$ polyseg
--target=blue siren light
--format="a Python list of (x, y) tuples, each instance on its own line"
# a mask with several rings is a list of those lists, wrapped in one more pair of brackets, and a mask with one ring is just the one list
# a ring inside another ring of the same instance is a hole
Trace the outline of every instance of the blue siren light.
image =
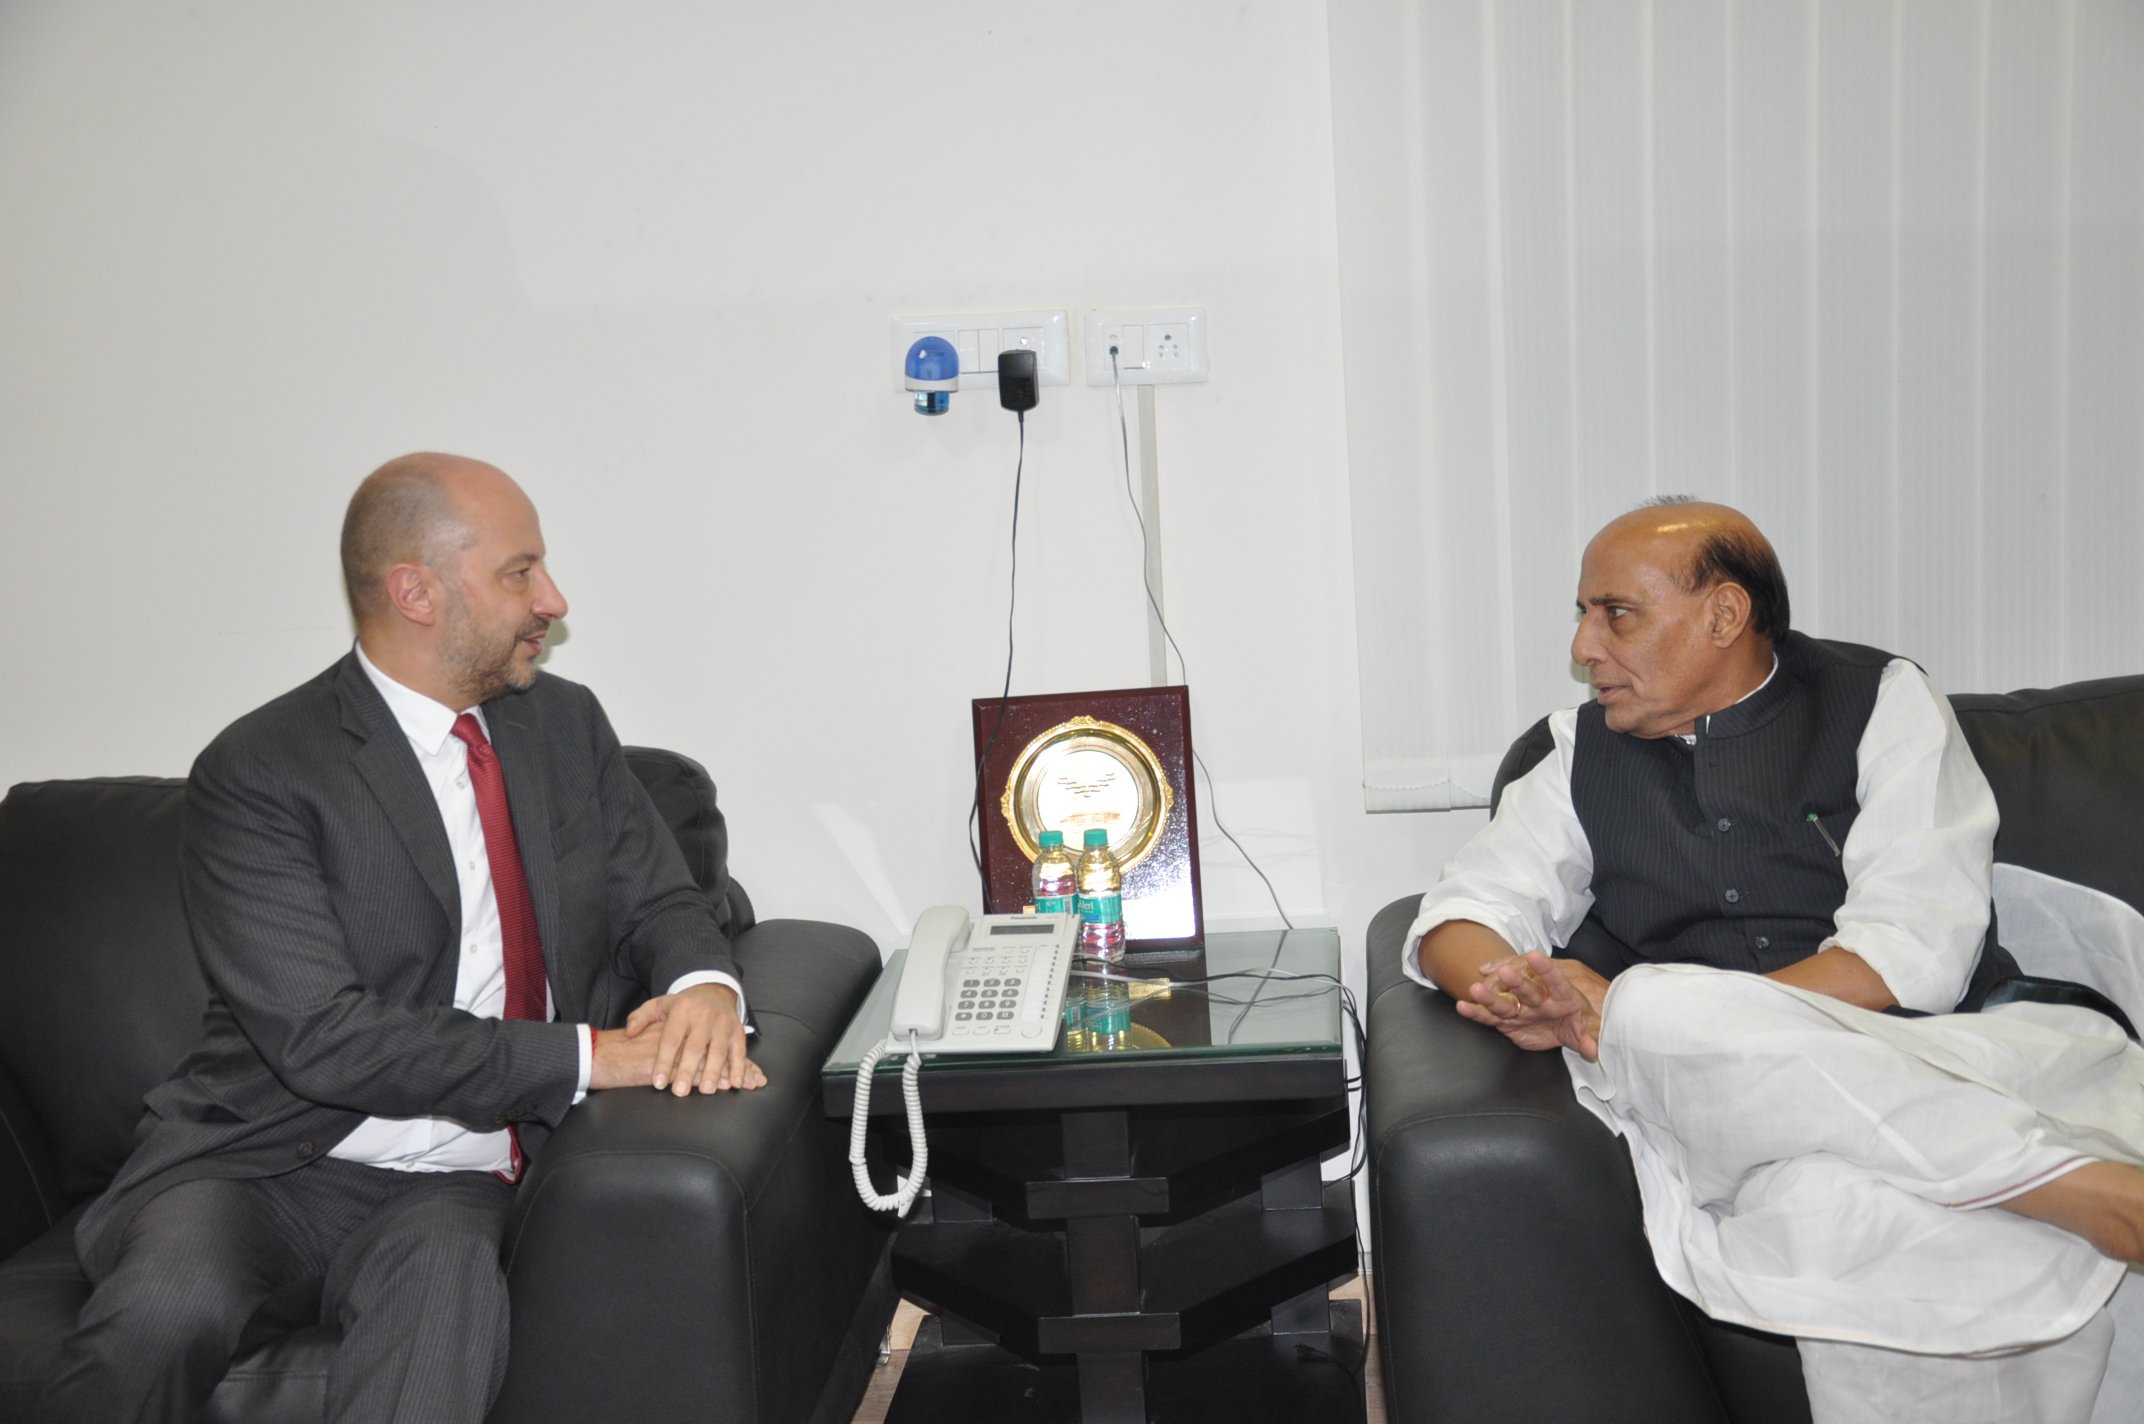
[(958, 386), (959, 370), (958, 355), (952, 344), (939, 336), (924, 336), (912, 344), (905, 359), (905, 388), (914, 393), (916, 413), (933, 416), (943, 414), (949, 409), (951, 394)]

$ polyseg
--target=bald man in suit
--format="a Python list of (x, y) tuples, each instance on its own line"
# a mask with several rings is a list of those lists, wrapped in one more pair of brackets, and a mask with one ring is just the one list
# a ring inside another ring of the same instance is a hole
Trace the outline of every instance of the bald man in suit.
[(234, 723), (201, 754), (189, 778), (184, 896), (211, 995), (200, 1043), (149, 1098), (133, 1156), (78, 1228), (78, 1250), (95, 1289), (35, 1417), (43, 1424), (196, 1419), (264, 1300), (319, 1279), (323, 1318), (343, 1331), (327, 1387), (329, 1420), (476, 1422), (504, 1380), (508, 1313), (498, 1245), (515, 1183), (552, 1128), (586, 1091), (637, 1086), (684, 1094), (761, 1086), (742, 1022), (742, 987), (710, 908), (591, 693), (535, 667), (551, 624), (566, 613), (531, 501), (503, 471), (460, 457), (415, 454), (380, 467), (357, 490), (345, 520), (341, 551), (358, 644), (326, 672)]

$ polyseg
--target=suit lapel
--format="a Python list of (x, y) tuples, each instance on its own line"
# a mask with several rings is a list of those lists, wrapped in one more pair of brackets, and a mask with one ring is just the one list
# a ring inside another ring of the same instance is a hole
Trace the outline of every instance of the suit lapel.
[(484, 705), (484, 717), (506, 782), (510, 813), (536, 918), (548, 974), (555, 993), (564, 981), (558, 960), (560, 893), (548, 799), (549, 779), (545, 772), (549, 751), (540, 721), (529, 697), (509, 693)]
[(386, 818), (455, 929), (447, 943), (457, 943), (460, 936), (460, 891), (438, 806), (402, 730), (352, 653), (336, 668), (336, 682), (344, 728), (360, 740), (352, 762), (385, 812)]

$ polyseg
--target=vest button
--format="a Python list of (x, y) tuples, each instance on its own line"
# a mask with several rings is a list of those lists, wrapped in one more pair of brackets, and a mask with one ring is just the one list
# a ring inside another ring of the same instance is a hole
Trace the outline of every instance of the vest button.
[(316, 1148), (312, 1142), (308, 1141), (299, 1144), (296, 1149), (296, 1155), (302, 1159), (308, 1158), (314, 1154)]
[(1724, 897), (1729, 904), (1738, 903), (1740, 898), (1739, 889), (1729, 888), (1724, 893)]
[(1726, 833), (1732, 829), (1732, 822), (1730, 818), (1721, 817), (1717, 823), (1717, 830), (1722, 833)]
[(1765, 950), (1769, 948), (1770, 944), (1769, 938), (1764, 936), (1758, 936), (1755, 941), (1755, 947), (1760, 950)]

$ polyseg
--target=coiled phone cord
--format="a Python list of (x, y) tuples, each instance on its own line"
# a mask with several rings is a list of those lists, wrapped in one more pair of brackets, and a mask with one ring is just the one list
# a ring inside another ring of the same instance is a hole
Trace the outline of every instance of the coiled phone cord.
[(911, 1168), (894, 1193), (888, 1196), (875, 1191), (866, 1166), (865, 1143), (875, 1068), (890, 1047), (883, 1041), (871, 1049), (859, 1063), (853, 1106), (848, 1159), (859, 1198), (872, 1210), (890, 1210), (904, 1216), (919, 1195), (926, 1176), (928, 1161), (918, 1082), (922, 1062), (920, 1054), (912, 1045), (902, 1073), (902, 1087), (913, 1157)]

